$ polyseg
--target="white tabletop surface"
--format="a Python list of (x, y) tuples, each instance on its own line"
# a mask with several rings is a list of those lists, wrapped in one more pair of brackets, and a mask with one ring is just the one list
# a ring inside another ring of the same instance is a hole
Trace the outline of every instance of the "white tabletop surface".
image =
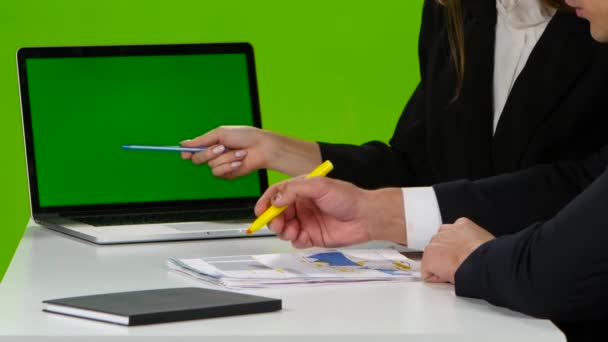
[(289, 244), (272, 237), (219, 240), (99, 246), (31, 224), (26, 231), (4, 279), (0, 284), (0, 340), (79, 340), (85, 337), (87, 341), (111, 338), (114, 342), (122, 339), (171, 340), (240, 340), (289, 341), (312, 340), (351, 341), (355, 340), (410, 341), (566, 341), (563, 335), (550, 321), (536, 319), (505, 309), (493, 306), (484, 301), (455, 297), (453, 286), (446, 284), (428, 284), (418, 281), (396, 283), (358, 284), (247, 290), (247, 293), (283, 299), (283, 310), (278, 312), (134, 327), (126, 327), (41, 312), (43, 300), (93, 294), (173, 287), (213, 287), (203, 282), (169, 270), (164, 263), (168, 257), (186, 258), (191, 257), (288, 252), (293, 250)]

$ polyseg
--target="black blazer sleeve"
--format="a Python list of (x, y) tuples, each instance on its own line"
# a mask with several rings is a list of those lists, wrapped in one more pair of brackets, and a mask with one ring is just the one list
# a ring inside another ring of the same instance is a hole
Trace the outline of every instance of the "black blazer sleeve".
[(506, 307), (531, 315), (563, 322), (607, 320), (608, 316), (608, 237), (608, 168), (603, 174), (553, 218), (543, 223), (537, 223), (515, 234), (500, 237), (482, 245), (467, 258), (457, 271), (455, 278), (456, 294), (462, 296), (483, 298), (493, 304)]
[(362, 145), (319, 143), (323, 160), (331, 160), (335, 167), (330, 176), (336, 178), (348, 181), (365, 188), (379, 188), (385, 186), (409, 186), (417, 184), (432, 184), (431, 173), (426, 158), (426, 136), (424, 98), (425, 94), (424, 73), (428, 50), (443, 26), (441, 9), (434, 0), (424, 2), (418, 50), (420, 63), (421, 80), (403, 111), (391, 142), (398, 136), (407, 138), (407, 143), (401, 144), (411, 147), (406, 150), (397, 148), (378, 141), (369, 142)]
[[(425, 172), (425, 160), (421, 158), (424, 154), (414, 155), (399, 151), (384, 143), (377, 141), (373, 141), (360, 145), (319, 143), (323, 160), (331, 160), (335, 167), (329, 176), (351, 182), (360, 187), (372, 189), (388, 186), (408, 186), (422, 182), (428, 184), (432, 182), (430, 178), (423, 180), (431, 172)], [(402, 115), (401, 120), (413, 121), (407, 135), (413, 138), (419, 137), (412, 145), (424, 152), (424, 138), (419, 135), (424, 135), (423, 121), (415, 118), (417, 112), (421, 111), (420, 107), (423, 88), (419, 85), (410, 99)]]
[(450, 223), (461, 217), (467, 217), (497, 236), (513, 233), (537, 221), (543, 221), (552, 217), (593, 182), (604, 170), (608, 164), (608, 145), (598, 153), (582, 161), (569, 161), (537, 166), (512, 174), (506, 174), (486, 179), (475, 181), (463, 180), (439, 184), (434, 186), (443, 222)]

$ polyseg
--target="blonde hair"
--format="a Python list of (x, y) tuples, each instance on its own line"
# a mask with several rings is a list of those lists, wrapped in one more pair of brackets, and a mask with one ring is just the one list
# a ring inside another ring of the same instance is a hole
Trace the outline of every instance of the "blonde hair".
[[(465, 67), (465, 52), (464, 33), (462, 13), (461, 0), (435, 0), (446, 8), (445, 14), (445, 18), (448, 30), (448, 37), (450, 48), (450, 53), (457, 77), (457, 85), (454, 99), (457, 99), (461, 94), (464, 81)], [(564, 0), (541, 0), (544, 5), (557, 9), (566, 9), (568, 7)], [(491, 0), (483, 0), (487, 1)]]

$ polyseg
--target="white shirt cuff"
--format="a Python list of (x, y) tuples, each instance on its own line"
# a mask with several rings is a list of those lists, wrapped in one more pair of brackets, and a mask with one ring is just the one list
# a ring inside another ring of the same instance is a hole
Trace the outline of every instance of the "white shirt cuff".
[(442, 223), (440, 210), (434, 189), (431, 187), (421, 187), (417, 188), (402, 188), (406, 222), (407, 242), (407, 246), (412, 249), (423, 250), (429, 242), (431, 238), (435, 235)]

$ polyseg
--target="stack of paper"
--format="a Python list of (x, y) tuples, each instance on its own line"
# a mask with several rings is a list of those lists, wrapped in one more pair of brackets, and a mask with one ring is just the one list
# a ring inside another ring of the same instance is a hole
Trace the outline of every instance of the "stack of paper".
[(419, 264), (396, 251), (391, 249), (358, 249), (324, 250), (315, 249), (295, 253), (214, 257), (195, 259), (180, 259), (170, 258), (167, 263), (170, 268), (209, 282), (231, 288), (255, 288), (299, 284), (317, 284), (355, 282), (398, 281), (420, 279)]

